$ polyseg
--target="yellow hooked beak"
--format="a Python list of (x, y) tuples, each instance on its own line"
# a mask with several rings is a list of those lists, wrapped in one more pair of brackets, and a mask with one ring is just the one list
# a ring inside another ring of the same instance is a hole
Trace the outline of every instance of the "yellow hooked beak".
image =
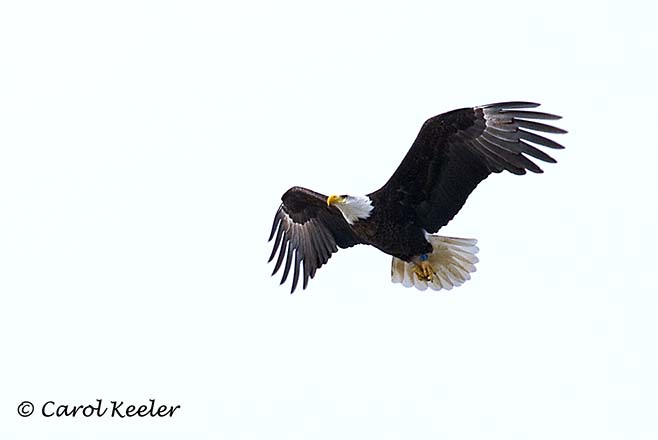
[(338, 195), (330, 195), (327, 199), (327, 206), (331, 206), (337, 203), (343, 203), (345, 202), (345, 198)]

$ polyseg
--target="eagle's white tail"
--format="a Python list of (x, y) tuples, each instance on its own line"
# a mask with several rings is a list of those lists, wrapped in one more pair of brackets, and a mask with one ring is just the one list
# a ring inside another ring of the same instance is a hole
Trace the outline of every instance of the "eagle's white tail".
[(392, 283), (401, 283), (406, 287), (413, 286), (421, 290), (426, 290), (429, 286), (432, 290), (449, 289), (462, 284), (470, 278), (470, 274), (476, 270), (475, 264), (479, 261), (475, 254), (480, 250), (476, 247), (477, 240), (427, 235), (427, 239), (433, 245), (433, 252), (428, 255), (428, 260), (435, 274), (430, 282), (419, 279), (418, 275), (414, 271), (416, 266), (414, 262), (409, 263), (394, 257), (391, 268)]

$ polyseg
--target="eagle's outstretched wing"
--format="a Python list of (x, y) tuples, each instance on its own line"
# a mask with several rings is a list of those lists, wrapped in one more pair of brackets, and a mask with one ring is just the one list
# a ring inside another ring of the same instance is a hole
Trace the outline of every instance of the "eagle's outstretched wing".
[(285, 283), (292, 265), (294, 266), (291, 293), (296, 289), (300, 274), (300, 266), (303, 262), (303, 289), (307, 286), (309, 278), (313, 278), (317, 269), (327, 262), (333, 253), (340, 248), (352, 247), (360, 242), (338, 209), (334, 206), (327, 206), (327, 196), (315, 192), (301, 187), (292, 187), (282, 197), (282, 202), (275, 216), (269, 240), (275, 239), (272, 252), (268, 261), (272, 261), (278, 252), (278, 255), (272, 276), (281, 268), (285, 255), (286, 259), (281, 284)]
[(476, 186), (492, 172), (497, 173), (506, 170), (515, 174), (525, 174), (527, 170), (537, 173), (543, 172), (529, 157), (552, 163), (557, 161), (535, 146), (561, 149), (561, 145), (533, 132), (567, 133), (560, 129), (534, 120), (558, 120), (559, 116), (527, 110), (540, 105), (528, 102), (505, 102), (456, 110), (433, 117), (425, 122), (411, 148), (391, 178), (381, 189), (370, 195), (372, 199), (383, 198), (414, 210), (421, 227), (432, 234), (448, 223), (457, 213)]

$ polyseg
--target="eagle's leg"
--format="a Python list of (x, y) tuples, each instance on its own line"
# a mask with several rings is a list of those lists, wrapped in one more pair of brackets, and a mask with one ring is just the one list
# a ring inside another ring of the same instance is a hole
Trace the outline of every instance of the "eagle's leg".
[(432, 281), (434, 275), (434, 271), (431, 265), (428, 260), (428, 255), (424, 254), (419, 257), (420, 262), (415, 265), (414, 272), (419, 280), (428, 282)]

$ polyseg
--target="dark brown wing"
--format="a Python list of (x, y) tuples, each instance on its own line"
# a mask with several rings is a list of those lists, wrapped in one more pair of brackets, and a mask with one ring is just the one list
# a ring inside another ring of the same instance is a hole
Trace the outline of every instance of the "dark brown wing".
[(558, 120), (559, 116), (527, 110), (540, 104), (525, 102), (506, 102), (456, 110), (433, 117), (425, 122), (410, 150), (386, 185), (371, 195), (376, 205), (378, 200), (386, 199), (387, 203), (396, 202), (407, 209), (412, 208), (416, 215), (419, 226), (432, 234), (448, 223), (457, 213), (476, 186), (492, 172), (497, 173), (505, 170), (515, 174), (525, 174), (527, 170), (537, 173), (543, 172), (530, 158), (553, 163), (557, 161), (535, 146), (562, 149), (561, 145), (533, 132), (562, 133), (566, 131), (534, 120)]
[(307, 286), (309, 278), (313, 278), (317, 269), (327, 262), (333, 253), (337, 252), (338, 248), (346, 248), (361, 243), (337, 208), (327, 206), (327, 196), (299, 187), (292, 187), (282, 197), (282, 202), (275, 216), (269, 240), (275, 239), (273, 249), (268, 262), (278, 255), (272, 276), (281, 268), (285, 256), (285, 264), (281, 284), (285, 282), (292, 266), (293, 272), (291, 294), (296, 288), (299, 280), (300, 272), (303, 268), (303, 289)]

